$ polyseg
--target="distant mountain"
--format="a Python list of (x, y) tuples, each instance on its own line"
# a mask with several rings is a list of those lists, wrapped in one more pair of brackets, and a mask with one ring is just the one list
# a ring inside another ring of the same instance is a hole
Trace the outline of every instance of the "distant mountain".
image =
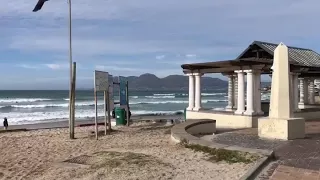
[[(129, 82), (129, 89), (134, 90), (188, 90), (189, 85), (189, 81), (188, 76), (178, 75), (170, 75), (164, 78), (160, 78), (153, 74), (147, 73), (148, 74), (143, 74), (137, 77), (138, 76), (131, 76), (127, 77)], [(211, 90), (219, 88), (226, 88), (227, 86), (227, 82), (222, 80), (218, 78), (205, 77), (201, 77), (201, 85), (202, 89)]]

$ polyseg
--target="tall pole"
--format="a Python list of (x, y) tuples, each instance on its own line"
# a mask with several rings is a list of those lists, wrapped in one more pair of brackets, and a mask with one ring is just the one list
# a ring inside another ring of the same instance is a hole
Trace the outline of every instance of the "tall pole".
[[(70, 74), (70, 78), (69, 85), (70, 83), (69, 92), (69, 130), (72, 131), (71, 129), (72, 127), (72, 123), (74, 116), (71, 114), (73, 114), (72, 105), (72, 98), (73, 100), (72, 93), (72, 62), (73, 64), (72, 55), (72, 23), (71, 6), (71, 0), (68, 0), (69, 10), (69, 56)], [(71, 136), (70, 138), (72, 138)]]

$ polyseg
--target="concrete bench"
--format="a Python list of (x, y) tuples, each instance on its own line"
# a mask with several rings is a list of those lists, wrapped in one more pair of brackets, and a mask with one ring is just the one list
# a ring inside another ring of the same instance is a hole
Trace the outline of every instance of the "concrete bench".
[(216, 121), (211, 119), (193, 119), (191, 120), (187, 120), (186, 122), (178, 124), (172, 127), (171, 132), (171, 139), (176, 142), (178, 143), (182, 141), (183, 140), (191, 141), (194, 140), (199, 140), (201, 139), (193, 135), (206, 134), (212, 134), (216, 132)]

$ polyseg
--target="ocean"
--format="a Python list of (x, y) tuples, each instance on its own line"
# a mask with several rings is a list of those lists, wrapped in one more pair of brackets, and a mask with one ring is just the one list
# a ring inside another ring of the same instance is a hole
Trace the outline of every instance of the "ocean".
[[(69, 90), (54, 90), (50, 91), (46, 90), (15, 90), (13, 91), (0, 91), (0, 118), (8, 117), (10, 124), (29, 124), (60, 120), (68, 118), (68, 102)], [(180, 91), (130, 91), (129, 96), (130, 108), (133, 115), (150, 115), (173, 114), (181, 113), (188, 105), (188, 92)], [(76, 90), (76, 118), (93, 118), (95, 115), (93, 90)], [(218, 89), (214, 91), (202, 92), (202, 105), (204, 108), (223, 109), (227, 104), (227, 89)], [(98, 93), (98, 115), (103, 117), (104, 113), (103, 93)], [(119, 101), (119, 96), (114, 96), (115, 101)]]

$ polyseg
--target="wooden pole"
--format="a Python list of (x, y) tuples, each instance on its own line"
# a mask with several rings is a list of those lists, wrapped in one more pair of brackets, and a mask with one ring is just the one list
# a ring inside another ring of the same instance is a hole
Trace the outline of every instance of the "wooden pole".
[(108, 107), (107, 111), (108, 117), (108, 129), (110, 134), (112, 130), (111, 127), (111, 117), (110, 112), (111, 108), (110, 110), (111, 105), (109, 93), (108, 96), (107, 101)]
[(104, 91), (104, 108), (105, 116), (104, 121), (105, 119), (105, 135), (107, 135), (107, 126), (108, 128), (107, 123), (107, 109), (109, 109), (109, 105), (107, 105), (107, 100), (109, 92), (110, 91)]
[(95, 88), (94, 92), (95, 106), (95, 132), (96, 140), (98, 140), (98, 127), (97, 118), (98, 118), (97, 115), (98, 117), (97, 102), (97, 93)]
[(127, 108), (127, 112), (126, 110), (127, 118), (127, 126), (131, 125), (130, 124), (129, 120), (130, 122), (129, 112), (129, 96), (128, 85), (128, 81), (126, 81), (126, 100), (127, 106), (126, 104)]
[(69, 122), (70, 135), (70, 139), (74, 139), (74, 135), (75, 121), (75, 98), (76, 90), (75, 92), (76, 86), (76, 62), (73, 62), (72, 73), (71, 91), (70, 107), (71, 111), (70, 109), (71, 114)]

